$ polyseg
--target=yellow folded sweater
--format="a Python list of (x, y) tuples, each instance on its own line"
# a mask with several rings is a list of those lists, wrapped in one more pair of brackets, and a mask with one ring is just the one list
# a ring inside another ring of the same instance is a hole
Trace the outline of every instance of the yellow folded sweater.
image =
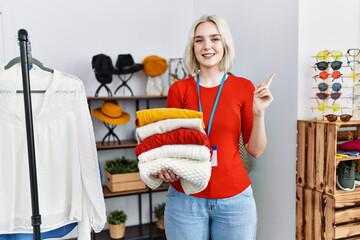
[[(199, 118), (203, 119), (203, 115), (202, 112), (187, 109), (169, 108), (154, 108), (152, 109), (140, 110), (136, 112), (136, 117), (135, 124), (138, 128), (139, 127), (158, 121), (167, 119), (178, 118)], [(205, 127), (204, 122), (203, 125)]]

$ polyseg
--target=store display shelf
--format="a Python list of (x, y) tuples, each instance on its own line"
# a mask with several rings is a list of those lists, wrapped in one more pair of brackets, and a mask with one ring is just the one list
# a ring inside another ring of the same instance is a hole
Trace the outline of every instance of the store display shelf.
[(353, 199), (358, 199), (360, 203), (360, 186), (356, 186), (354, 190), (350, 191), (345, 191), (337, 188), (332, 196), (336, 199), (344, 197), (345, 199), (345, 197), (349, 198), (349, 197)]
[[(138, 200), (139, 220), (139, 225), (136, 226), (126, 227), (126, 232), (125, 239), (154, 239), (158, 240), (165, 239), (163, 232), (159, 232), (152, 224), (142, 224), (142, 210), (143, 206), (142, 199), (142, 194), (148, 195), (148, 209), (150, 218), (148, 222), (152, 223), (153, 214), (152, 193), (157, 192), (166, 191), (169, 187), (165, 184), (154, 190), (147, 188), (127, 191), (115, 192), (111, 192), (105, 185), (103, 189), (104, 198), (120, 197), (124, 197), (132, 195), (137, 195)], [(126, 106), (130, 108), (133, 107), (135, 113), (141, 109), (149, 109), (153, 107), (149, 104), (154, 101), (158, 107), (159, 105), (164, 106), (164, 102), (167, 98), (167, 96), (108, 96), (98, 97), (88, 96), (87, 99), (89, 111), (92, 111), (93, 107), (99, 107), (99, 103), (106, 101), (126, 101), (130, 103), (133, 102), (135, 106)], [(121, 144), (117, 141), (103, 141), (96, 142), (97, 151), (110, 150), (114, 150), (118, 149), (120, 153), (124, 149), (129, 149), (134, 148), (138, 145), (136, 139), (130, 139), (122, 140), (121, 138)], [(93, 233), (92, 240), (110, 239), (108, 230), (105, 230), (97, 234)], [(113, 136), (113, 132), (114, 128), (111, 126), (107, 126), (110, 135)], [(105, 138), (105, 140), (113, 139), (114, 140), (114, 138)], [(91, 105), (95, 102), (97, 102), (94, 106)]]
[(117, 141), (113, 141), (107, 142), (106, 140), (103, 144), (101, 141), (97, 142), (96, 143), (97, 150), (106, 150), (113, 149), (130, 148), (134, 148), (138, 145), (137, 144), (136, 140), (132, 139), (127, 139), (129, 140), (121, 140), (121, 141), (120, 145)]
[(342, 161), (356, 160), (360, 160), (360, 156), (355, 156), (357, 157), (350, 157), (336, 158), (336, 160), (337, 164)]
[(103, 188), (104, 198), (108, 198), (115, 197), (131, 195), (147, 193), (152, 192), (156, 192), (167, 191), (168, 187), (168, 185), (164, 185), (166, 184), (162, 185), (159, 188), (155, 189), (146, 188), (144, 189), (140, 189), (127, 191), (115, 192), (111, 192), (105, 185)]
[(152, 100), (161, 99), (165, 99), (168, 97), (166, 96), (111, 96), (113, 97), (107, 96), (103, 96), (95, 97), (89, 96), (87, 97), (88, 101), (98, 101), (115, 100)]

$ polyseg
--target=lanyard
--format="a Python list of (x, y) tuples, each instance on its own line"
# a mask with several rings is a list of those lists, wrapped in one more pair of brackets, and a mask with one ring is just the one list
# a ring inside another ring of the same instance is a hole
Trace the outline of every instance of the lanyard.
[[(225, 79), (226, 79), (226, 73), (224, 73), (220, 86), (218, 90), (218, 92), (214, 103), (210, 117), (208, 127), (208, 136), (210, 136), (210, 132), (212, 124), (212, 122), (215, 112), (220, 96), (220, 94), (221, 94)], [(198, 95), (198, 99), (199, 111), (202, 112), (202, 107), (200, 99), (200, 79), (198, 74), (196, 77), (197, 89)]]

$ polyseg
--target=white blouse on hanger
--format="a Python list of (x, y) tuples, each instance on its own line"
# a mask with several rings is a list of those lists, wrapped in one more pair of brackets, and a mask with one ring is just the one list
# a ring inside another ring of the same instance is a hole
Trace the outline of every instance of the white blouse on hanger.
[[(73, 222), (78, 222), (78, 239), (90, 239), (92, 228), (96, 233), (102, 230), (106, 222), (105, 206), (100, 178), (95, 140), (92, 123), (88, 107), (84, 85), (79, 78), (56, 70), (52, 73), (42, 71), (35, 66), (30, 71), (30, 85), (33, 90), (46, 90), (45, 93), (32, 94), (32, 105), (39, 202), (39, 207), (42, 221), (41, 226), (41, 231), (47, 231), (55, 229)], [(20, 65), (18, 64), (8, 69), (0, 68), (0, 210), (0, 234), (19, 233), (32, 233), (33, 229), (31, 222), (32, 212), (30, 190), (26, 132), (23, 94), (15, 93), (22, 88), (22, 78)]]

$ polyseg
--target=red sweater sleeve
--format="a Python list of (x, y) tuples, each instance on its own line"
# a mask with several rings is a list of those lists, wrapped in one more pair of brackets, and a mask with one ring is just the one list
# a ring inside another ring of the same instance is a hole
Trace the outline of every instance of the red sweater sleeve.
[(253, 99), (255, 88), (253, 84), (249, 81), (245, 88), (247, 89), (246, 93), (245, 100), (241, 109), (241, 125), (243, 140), (244, 144), (248, 143), (249, 138), (252, 130), (253, 122)]

